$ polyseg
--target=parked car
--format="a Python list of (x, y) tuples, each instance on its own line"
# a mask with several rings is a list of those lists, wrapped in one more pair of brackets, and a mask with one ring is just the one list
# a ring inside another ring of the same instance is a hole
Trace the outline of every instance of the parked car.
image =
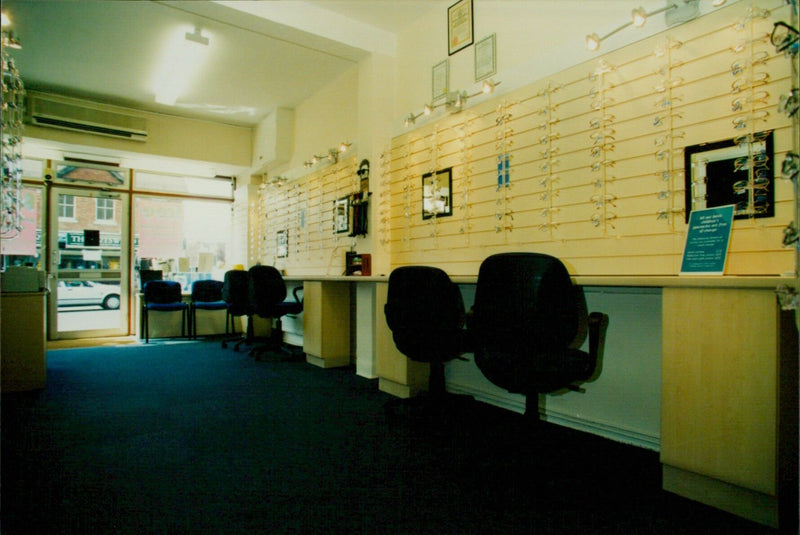
[(59, 281), (57, 295), (58, 301), (58, 307), (71, 306), (81, 306), (96, 305), (101, 306), (106, 309), (119, 309), (120, 305), (120, 285), (102, 284), (91, 281)]

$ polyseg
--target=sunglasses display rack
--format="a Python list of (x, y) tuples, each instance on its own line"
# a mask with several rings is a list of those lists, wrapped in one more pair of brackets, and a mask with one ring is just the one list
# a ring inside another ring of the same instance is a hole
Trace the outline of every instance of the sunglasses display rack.
[(770, 80), (770, 74), (765, 68), (771, 54), (763, 48), (768, 44), (765, 39), (766, 33), (762, 31), (763, 23), (770, 15), (770, 11), (750, 6), (738, 22), (732, 25), (731, 30), (736, 36), (736, 41), (732, 49), (736, 57), (731, 66), (731, 92), (734, 98), (731, 105), (731, 111), (738, 114), (732, 120), (732, 125), (740, 142), (739, 146), (747, 149), (747, 155), (736, 161), (737, 168), (747, 170), (747, 180), (733, 184), (735, 201), (734, 215), (753, 217), (774, 211), (773, 176), (769, 176), (765, 165), (766, 159), (774, 156), (759, 149), (757, 134), (763, 127), (769, 116), (767, 101), (761, 96), (765, 94), (764, 87)]
[(378, 165), (379, 176), (377, 178), (380, 185), (377, 206), (378, 234), (378, 238), (380, 245), (387, 251), (391, 240), (390, 220), (391, 216), (391, 168), (390, 147), (385, 147), (380, 154)]
[[(429, 186), (432, 190), (437, 171), (440, 169), (438, 159), (442, 147), (439, 145), (440, 139), (439, 125), (434, 123), (432, 132), (428, 139), (429, 145), (429, 166), (426, 171), (425, 175), (430, 175), (431, 184)], [(438, 235), (437, 224), (438, 218), (435, 212), (436, 208), (434, 203), (432, 203), (432, 208), (434, 215), (426, 220), (428, 223), (427, 236), (432, 239), (436, 243)], [(424, 186), (422, 186), (423, 192), (420, 194), (424, 196)], [(448, 195), (452, 195), (451, 191)]]
[(539, 153), (533, 155), (540, 158), (538, 168), (540, 172), (538, 184), (543, 190), (539, 193), (541, 222), (539, 226), (539, 230), (552, 236), (554, 231), (559, 226), (555, 216), (558, 210), (555, 199), (559, 196), (557, 185), (559, 178), (557, 170), (561, 163), (559, 156), (560, 149), (557, 144), (560, 135), (555, 126), (560, 120), (556, 114), (556, 94), (563, 86), (548, 82), (545, 88), (536, 95), (541, 106), (535, 113), (534, 123), (539, 123), (536, 127), (540, 130), (539, 147)]
[(775, 22), (770, 38), (777, 54), (782, 55), (791, 67), (791, 88), (780, 96), (777, 112), (791, 119), (792, 129), (792, 140), (791, 149), (784, 154), (780, 169), (780, 177), (792, 185), (794, 204), (794, 218), (784, 229), (782, 245), (795, 251), (795, 288), (783, 285), (776, 291), (782, 310), (795, 310), (795, 321), (800, 329), (800, 297), (797, 289), (800, 285), (797, 277), (800, 266), (800, 243), (798, 232), (800, 225), (800, 113), (797, 108), (800, 104), (800, 90), (798, 86), (800, 75), (800, 55), (797, 51), (800, 47), (800, 29), (798, 7), (796, 0), (789, 2), (792, 10), (788, 19)]
[(0, 176), (0, 236), (5, 239), (17, 236), (22, 231), (22, 132), (25, 92), (24, 85), (13, 58), (7, 54), (6, 47), (7, 36), (5, 31), (2, 31), (2, 50), (0, 54), (2, 58), (2, 129), (2, 176)]
[(403, 228), (401, 237), (404, 249), (409, 249), (411, 242), (411, 234), (413, 201), (411, 195), (413, 180), (416, 176), (412, 174), (412, 155), (411, 150), (415, 140), (409, 136), (408, 140), (401, 148), (400, 165), (401, 171), (400, 186), (402, 190), (402, 201), (400, 206)]
[(611, 85), (607, 79), (607, 75), (615, 68), (604, 60), (600, 60), (595, 70), (589, 76), (589, 82), (594, 84), (590, 90), (589, 95), (591, 100), (590, 107), (592, 112), (589, 124), (591, 146), (589, 150), (591, 160), (590, 173), (593, 190), (590, 198), (593, 208), (590, 220), (593, 227), (599, 229), (604, 235), (615, 228), (614, 221), (616, 214), (610, 210), (615, 206), (616, 196), (610, 191), (609, 184), (612, 179), (609, 168), (614, 165), (611, 153), (614, 149), (615, 135), (614, 122), (615, 118), (609, 107), (613, 102), (608, 94)]
[(656, 165), (657, 170), (655, 175), (661, 184), (656, 195), (660, 205), (656, 216), (659, 221), (665, 221), (671, 229), (675, 227), (676, 214), (682, 214), (685, 210), (676, 206), (677, 191), (683, 186), (683, 170), (677, 166), (675, 156), (680, 154), (681, 150), (676, 144), (676, 121), (682, 118), (682, 114), (676, 110), (677, 104), (684, 100), (678, 90), (683, 81), (677, 68), (684, 63), (677, 56), (682, 43), (668, 38), (655, 47), (653, 57), (657, 67), (655, 71), (659, 83), (652, 89), (658, 94), (654, 103), (655, 111), (651, 124), (655, 132), (654, 144)]
[(460, 201), (458, 205), (461, 212), (461, 216), (459, 232), (465, 237), (464, 245), (469, 246), (470, 228), (470, 209), (469, 194), (472, 187), (472, 179), (473, 169), (471, 164), (472, 154), (472, 147), (470, 139), (470, 134), (473, 123), (473, 119), (469, 115), (464, 122), (453, 127), (458, 141), (459, 163), (458, 167), (461, 167), (460, 179), (454, 181), (453, 186), (454, 192), (452, 192), (455, 200), (455, 192), (460, 191)]
[[(496, 127), (495, 141), (496, 163), (496, 177), (495, 216), (494, 232), (506, 234), (513, 230), (513, 213), (511, 207), (511, 197), (510, 192), (512, 184), (511, 178), (512, 170), (512, 146), (514, 142), (514, 130), (512, 126), (514, 102), (503, 101), (497, 108), (495, 121)], [(504, 237), (506, 243), (508, 238)]]

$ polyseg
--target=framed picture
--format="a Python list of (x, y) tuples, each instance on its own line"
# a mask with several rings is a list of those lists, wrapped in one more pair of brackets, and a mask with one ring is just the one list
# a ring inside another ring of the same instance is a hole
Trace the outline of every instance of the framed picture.
[(452, 55), (473, 43), (473, 4), (472, 0), (459, 0), (448, 8), (448, 55)]
[(449, 90), (449, 62), (447, 59), (435, 65), (432, 69), (432, 101), (435, 102), (440, 99), (445, 98)]
[(496, 74), (496, 38), (494, 33), (476, 42), (474, 49), (475, 79), (476, 82), (484, 80)]
[(350, 208), (349, 197), (344, 197), (334, 201), (333, 218), (334, 233), (345, 233), (349, 232)]
[(423, 219), (429, 219), (435, 217), (443, 217), (452, 215), (452, 167), (432, 173), (427, 173), (422, 176), (422, 213)]
[(281, 230), (277, 232), (277, 258), (288, 258), (288, 230)]

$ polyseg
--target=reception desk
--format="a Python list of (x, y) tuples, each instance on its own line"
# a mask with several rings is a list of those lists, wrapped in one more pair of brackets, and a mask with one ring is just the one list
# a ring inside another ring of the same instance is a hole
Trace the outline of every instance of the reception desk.
[[(780, 470), (785, 463), (797, 460), (797, 332), (792, 313), (780, 313), (774, 290), (782, 285), (796, 286), (793, 278), (776, 277), (576, 276), (573, 281), (584, 289), (589, 309), (607, 313), (610, 317), (603, 367), (598, 382), (586, 385), (587, 393), (547, 397), (543, 411), (545, 419), (660, 451), (664, 489), (768, 525), (777, 526), (779, 516), (797, 514), (797, 470)], [(374, 369), (381, 390), (400, 397), (410, 397), (427, 388), (428, 365), (411, 361), (396, 349), (382, 311), (388, 291), (388, 277), (291, 277), (287, 279), (303, 282), (305, 289), (304, 345), (312, 363), (324, 366), (349, 364), (350, 340), (357, 340), (355, 360), (358, 368)], [(473, 395), (478, 399), (520, 412), (524, 407), (524, 399), (493, 387), (479, 375), (473, 362), (452, 361), (447, 370), (447, 389)], [(466, 306), (471, 306), (477, 276), (452, 276), (453, 281), (460, 285)], [(795, 513), (780, 513), (781, 506)]]

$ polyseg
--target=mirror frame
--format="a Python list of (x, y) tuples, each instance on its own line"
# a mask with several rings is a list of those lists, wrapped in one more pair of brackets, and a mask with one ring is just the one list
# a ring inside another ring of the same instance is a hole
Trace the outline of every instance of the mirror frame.
[[(452, 167), (422, 175), (422, 215), (423, 221), (427, 219), (450, 216), (453, 214), (452, 198)], [(447, 193), (442, 194), (443, 190)], [(428, 193), (426, 196), (426, 189)]]
[[(731, 204), (735, 206), (734, 219), (774, 217), (774, 184), (775, 180), (774, 151), (774, 135), (772, 130), (747, 134), (722, 141), (703, 143), (684, 148), (685, 202), (685, 220), (688, 224), (690, 212), (694, 209), (708, 208)], [(746, 201), (736, 199), (742, 195), (735, 192), (733, 186), (735, 182), (751, 178), (747, 168), (737, 170), (734, 162), (739, 158), (748, 157), (752, 153), (751, 146), (757, 147), (756, 153), (764, 153), (767, 159), (757, 167), (764, 170), (767, 180), (766, 187), (758, 195), (765, 197), (762, 202), (766, 202), (766, 207), (760, 211), (756, 211), (755, 190), (751, 196), (749, 187)], [(709, 176), (708, 163), (714, 164), (713, 173)], [(743, 202), (747, 202), (745, 209), (738, 208)]]

